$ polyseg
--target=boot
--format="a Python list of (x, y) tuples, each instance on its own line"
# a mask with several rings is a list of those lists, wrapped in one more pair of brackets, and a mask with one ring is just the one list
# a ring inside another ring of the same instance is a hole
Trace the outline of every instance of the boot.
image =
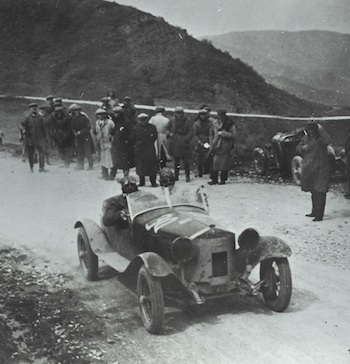
[(175, 163), (175, 169), (174, 167), (175, 173), (175, 181), (178, 181), (179, 180), (179, 176), (180, 166), (179, 164)]
[(145, 186), (145, 176), (139, 176), (140, 182), (139, 183), (140, 188), (141, 187)]
[(211, 175), (210, 179), (211, 177), (211, 181), (208, 182), (209, 185), (214, 185), (218, 184), (218, 171), (212, 171)]
[(110, 171), (109, 179), (112, 180), (114, 180), (116, 176), (117, 172), (117, 168), (116, 167), (112, 167)]
[(156, 175), (152, 175), (151, 177), (150, 175), (150, 180), (152, 187), (156, 187), (160, 186), (156, 183)]
[(317, 192), (316, 197), (317, 200), (315, 214), (315, 219), (314, 217), (313, 221), (322, 221), (323, 219), (326, 201), (326, 193), (321, 192)]
[(316, 217), (316, 207), (317, 201), (316, 201), (317, 199), (315, 195), (316, 194), (315, 192), (311, 192), (312, 206), (312, 212), (308, 214), (307, 214), (304, 216), (311, 217)]
[(190, 173), (189, 166), (188, 166), (186, 167), (185, 168), (185, 172), (186, 182), (190, 182)]
[(102, 178), (105, 180), (109, 179), (108, 174), (108, 170), (107, 168), (102, 166), (101, 168), (102, 172)]

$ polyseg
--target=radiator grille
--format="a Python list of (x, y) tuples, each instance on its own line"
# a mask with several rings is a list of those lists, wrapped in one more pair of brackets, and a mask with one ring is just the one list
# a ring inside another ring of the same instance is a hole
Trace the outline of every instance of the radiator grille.
[(212, 253), (212, 267), (213, 277), (217, 277), (224, 276), (228, 275), (228, 265), (227, 252), (220, 252), (218, 253)]

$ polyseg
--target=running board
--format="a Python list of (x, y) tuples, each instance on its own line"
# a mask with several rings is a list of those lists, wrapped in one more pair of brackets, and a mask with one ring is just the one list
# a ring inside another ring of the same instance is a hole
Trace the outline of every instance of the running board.
[(98, 258), (103, 261), (114, 269), (121, 273), (125, 271), (128, 266), (130, 262), (129, 260), (123, 257), (119, 254), (115, 252), (107, 252), (98, 255)]

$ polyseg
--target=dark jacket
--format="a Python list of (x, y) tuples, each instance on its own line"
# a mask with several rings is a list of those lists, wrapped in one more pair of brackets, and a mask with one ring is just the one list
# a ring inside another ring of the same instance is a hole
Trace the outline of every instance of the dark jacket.
[(175, 158), (190, 158), (192, 155), (191, 141), (193, 137), (193, 126), (191, 121), (184, 115), (181, 118), (173, 117), (170, 123), (170, 135), (171, 137), (169, 143), (169, 153)]
[(91, 126), (89, 118), (85, 115), (81, 113), (75, 118), (71, 119), (73, 134), (74, 132), (77, 144), (77, 145), (81, 145), (87, 143), (88, 143), (92, 153), (94, 153), (94, 147), (92, 137), (90, 132), (91, 130)]
[(158, 169), (158, 162), (154, 143), (157, 139), (157, 131), (154, 125), (148, 123), (144, 125), (138, 123), (133, 129), (129, 140), (134, 144), (135, 148), (135, 155), (136, 173), (141, 176), (151, 176), (156, 174)]
[(134, 146), (129, 139), (133, 128), (133, 125), (125, 119), (124, 115), (120, 115), (119, 117), (112, 117), (112, 119), (115, 124), (111, 153), (114, 167), (120, 169), (127, 169), (131, 168), (135, 166), (135, 153)]
[(329, 164), (327, 151), (327, 147), (331, 141), (330, 137), (322, 128), (318, 128), (319, 136), (311, 138), (308, 134), (304, 136), (297, 147), (297, 151), (303, 156), (301, 180), (301, 190), (307, 192), (327, 192), (329, 183)]
[(42, 116), (38, 114), (36, 115), (26, 114), (21, 122), (21, 127), (23, 131), (24, 129), (26, 144), (29, 146), (41, 146), (43, 147), (45, 143), (46, 133)]
[(107, 199), (103, 202), (102, 213), (102, 224), (108, 227), (116, 224), (122, 226), (128, 223), (121, 217), (121, 211), (127, 209), (127, 205), (126, 198), (122, 195), (118, 195)]

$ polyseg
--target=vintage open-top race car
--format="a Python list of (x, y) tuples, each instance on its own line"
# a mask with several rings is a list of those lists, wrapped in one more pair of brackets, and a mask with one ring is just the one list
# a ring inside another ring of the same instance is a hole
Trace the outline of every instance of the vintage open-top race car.
[[(292, 175), (294, 181), (298, 186), (300, 184), (302, 165), (302, 157), (297, 152), (296, 148), (305, 134), (305, 130), (301, 129), (297, 129), (287, 133), (277, 132), (272, 138), (271, 143), (267, 143), (263, 148), (259, 147), (255, 148), (253, 152), (253, 167), (256, 173), (260, 175), (265, 175), (277, 170), (283, 175)], [(346, 162), (345, 153), (343, 150), (337, 155), (333, 147), (329, 144), (328, 149), (328, 155), (330, 170), (330, 176), (332, 177), (337, 175), (344, 176), (346, 175)]]
[[(98, 259), (102, 260), (120, 273), (124, 277), (135, 283), (142, 320), (145, 327), (150, 333), (158, 334), (162, 331), (164, 315), (164, 307), (187, 307), (193, 305), (199, 305), (210, 299), (217, 299), (235, 294), (256, 295), (261, 292), (268, 307), (275, 311), (281, 312), (286, 309), (290, 301), (292, 290), (292, 281), (288, 258), (291, 254), (291, 249), (285, 242), (275, 236), (260, 236), (255, 229), (249, 228), (242, 232), (236, 241), (235, 234), (219, 224), (208, 215), (207, 199), (201, 187), (192, 191), (188, 188), (179, 191), (176, 187), (170, 192), (167, 187), (152, 189), (152, 193), (144, 191), (136, 191), (126, 196), (127, 206), (124, 223), (106, 227), (101, 222), (100, 226), (90, 219), (82, 219), (74, 225), (78, 228), (77, 241), (79, 258), (88, 280), (96, 280), (98, 273)], [(251, 271), (260, 262), (260, 281), (254, 284), (248, 278)]]

